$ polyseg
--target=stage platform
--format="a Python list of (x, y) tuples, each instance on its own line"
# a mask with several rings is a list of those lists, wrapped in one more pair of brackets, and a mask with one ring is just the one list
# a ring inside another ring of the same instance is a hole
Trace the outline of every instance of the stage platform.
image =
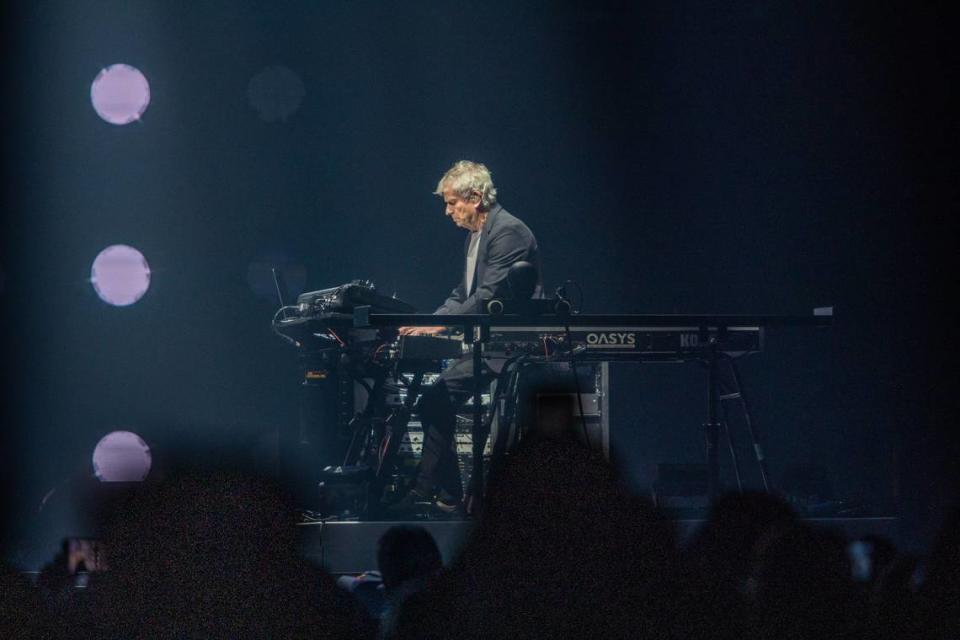
[[(466, 520), (424, 520), (420, 521), (353, 521), (313, 522), (300, 524), (303, 557), (333, 574), (357, 574), (377, 568), (376, 549), (378, 539), (390, 527), (401, 524), (411, 524), (424, 527), (434, 536), (446, 565), (452, 561), (467, 538), (474, 523)], [(882, 536), (899, 545), (899, 517), (835, 518), (803, 518), (807, 523), (840, 531), (850, 540), (871, 534)], [(673, 520), (681, 540), (686, 539), (702, 525), (703, 519), (681, 519)]]

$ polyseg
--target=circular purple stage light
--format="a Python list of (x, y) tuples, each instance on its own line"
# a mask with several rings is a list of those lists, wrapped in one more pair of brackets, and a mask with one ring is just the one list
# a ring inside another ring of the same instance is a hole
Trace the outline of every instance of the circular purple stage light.
[(150, 284), (150, 269), (143, 255), (133, 247), (122, 245), (112, 245), (101, 251), (94, 260), (91, 271), (91, 282), (97, 294), (103, 301), (115, 306), (126, 306), (134, 304), (146, 293)]
[(261, 118), (266, 122), (285, 121), (298, 110), (305, 95), (305, 85), (298, 75), (287, 67), (278, 65), (265, 68), (253, 77), (248, 84), (248, 99), (251, 106), (259, 113)]
[(139, 482), (146, 478), (151, 468), (152, 460), (150, 449), (144, 440), (137, 434), (129, 431), (114, 431), (103, 437), (96, 446), (93, 455), (92, 461), (96, 477), (102, 482)]
[(115, 64), (100, 71), (91, 85), (91, 102), (98, 115), (106, 122), (117, 125), (124, 125), (140, 119), (150, 103), (150, 87), (145, 77), (137, 68), (124, 64)]

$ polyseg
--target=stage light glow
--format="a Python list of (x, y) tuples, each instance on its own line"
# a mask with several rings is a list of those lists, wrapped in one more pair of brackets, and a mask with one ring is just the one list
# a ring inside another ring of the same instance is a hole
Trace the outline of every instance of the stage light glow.
[(98, 442), (93, 453), (92, 460), (95, 475), (102, 482), (136, 482), (143, 481), (147, 476), (151, 468), (152, 460), (150, 449), (144, 440), (134, 432), (121, 430), (108, 433)]
[(91, 102), (98, 115), (106, 122), (117, 125), (125, 125), (140, 119), (150, 103), (150, 87), (145, 77), (137, 68), (124, 64), (115, 64), (100, 71), (91, 85)]
[(284, 122), (298, 110), (305, 95), (305, 85), (298, 75), (287, 67), (278, 65), (265, 68), (252, 77), (248, 85), (248, 99), (252, 108), (257, 111), (262, 119), (267, 122), (279, 121)]
[(114, 306), (126, 306), (134, 304), (146, 293), (150, 284), (150, 269), (144, 256), (135, 248), (124, 245), (112, 245), (101, 251), (94, 260), (91, 270), (91, 282), (98, 296), (105, 302)]

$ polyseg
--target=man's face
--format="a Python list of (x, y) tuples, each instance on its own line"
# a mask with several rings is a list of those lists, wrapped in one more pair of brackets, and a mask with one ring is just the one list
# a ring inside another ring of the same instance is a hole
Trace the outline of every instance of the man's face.
[(482, 224), (482, 212), (478, 210), (481, 198), (478, 194), (474, 193), (465, 199), (461, 197), (451, 189), (448, 188), (443, 190), (443, 196), (445, 204), (445, 214), (450, 217), (457, 226), (472, 231), (478, 231)]

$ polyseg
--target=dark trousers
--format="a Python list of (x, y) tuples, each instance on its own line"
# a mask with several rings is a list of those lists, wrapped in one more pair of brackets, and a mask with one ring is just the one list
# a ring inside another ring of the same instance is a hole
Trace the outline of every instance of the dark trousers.
[[(417, 493), (429, 497), (435, 492), (444, 494), (444, 498), (458, 500), (463, 499), (463, 491), (457, 459), (455, 438), (457, 413), (474, 394), (474, 369), (471, 355), (460, 359), (443, 371), (435, 384), (424, 389), (417, 406), (424, 432), (423, 448), (414, 488)], [(488, 359), (483, 361), (480, 378), (481, 387), (487, 387), (496, 376), (503, 363), (501, 359)]]

